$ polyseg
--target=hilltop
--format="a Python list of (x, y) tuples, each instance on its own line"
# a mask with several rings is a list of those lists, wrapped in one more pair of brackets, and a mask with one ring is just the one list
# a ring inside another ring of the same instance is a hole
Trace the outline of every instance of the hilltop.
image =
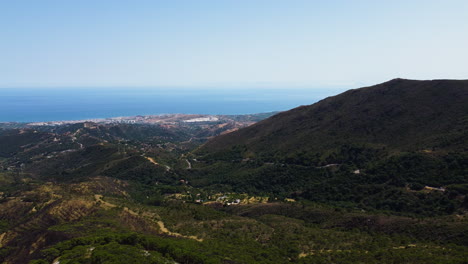
[(322, 152), (333, 149), (345, 144), (365, 144), (369, 146), (382, 147), (400, 151), (405, 151), (453, 149), (466, 149), (468, 141), (468, 80), (442, 80), (422, 81), (399, 79), (395, 79), (378, 85), (348, 91), (333, 97), (329, 97), (309, 106), (302, 106), (289, 111), (283, 112), (247, 128), (211, 140), (200, 149), (199, 153), (223, 151), (238, 146), (245, 148), (244, 154), (257, 155), (265, 155), (277, 152), (285, 154), (304, 152)]

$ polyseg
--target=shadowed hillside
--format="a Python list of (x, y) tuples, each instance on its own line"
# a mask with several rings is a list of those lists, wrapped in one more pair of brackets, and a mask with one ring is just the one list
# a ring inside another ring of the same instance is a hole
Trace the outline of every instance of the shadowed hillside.
[(215, 138), (203, 146), (198, 153), (225, 151), (236, 146), (242, 146), (245, 155), (249, 153), (255, 155), (278, 152), (286, 153), (303, 151), (312, 152), (320, 152), (340, 146), (347, 143), (362, 143), (378, 146), (386, 146), (392, 149), (402, 150), (443, 149), (465, 149), (467, 145), (468, 131), (468, 80), (444, 80), (422, 81), (395, 79), (378, 85), (364, 88), (351, 90), (336, 96), (330, 97), (312, 105), (299, 107), (276, 115), (247, 128)]

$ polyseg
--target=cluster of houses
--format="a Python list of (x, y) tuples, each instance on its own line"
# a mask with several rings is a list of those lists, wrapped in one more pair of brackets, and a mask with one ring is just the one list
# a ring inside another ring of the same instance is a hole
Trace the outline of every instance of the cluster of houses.
[(22, 169), (26, 166), (24, 165), (26, 164), (22, 163), (18, 165), (1, 165), (0, 163), (0, 170), (3, 171), (17, 171)]
[(236, 205), (241, 203), (241, 200), (239, 199), (231, 199), (227, 196), (225, 195), (222, 196), (217, 198), (216, 201), (219, 202), (220, 202), (226, 205)]

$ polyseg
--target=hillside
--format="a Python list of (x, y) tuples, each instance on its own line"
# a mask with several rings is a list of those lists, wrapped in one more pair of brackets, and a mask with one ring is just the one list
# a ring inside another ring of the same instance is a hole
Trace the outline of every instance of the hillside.
[(384, 146), (391, 149), (402, 151), (417, 150), (466, 149), (468, 141), (468, 80), (444, 80), (422, 81), (396, 79), (374, 86), (351, 90), (335, 96), (327, 98), (310, 106), (303, 106), (281, 113), (249, 127), (232, 133), (215, 138), (203, 146), (198, 153), (221, 152), (239, 145), (244, 149), (244, 154), (257, 155), (264, 155), (279, 152), (286, 154), (293, 152), (323, 152), (348, 143), (380, 147)]
[(398, 213), (428, 215), (450, 214), (467, 207), (468, 169), (468, 81), (445, 80), (421, 81), (395, 79), (378, 85), (348, 91), (339, 95), (327, 98), (312, 105), (299, 107), (276, 115), (243, 129), (214, 138), (193, 152), (195, 162), (192, 170), (186, 176), (196, 186), (206, 186), (251, 193), (266, 193), (281, 197), (291, 197), (366, 210), (389, 210)]

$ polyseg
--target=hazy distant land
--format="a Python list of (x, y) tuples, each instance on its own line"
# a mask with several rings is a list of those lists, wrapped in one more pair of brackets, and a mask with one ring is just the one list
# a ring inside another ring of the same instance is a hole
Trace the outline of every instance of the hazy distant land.
[(195, 90), (191, 89), (147, 88), (132, 89), (128, 88), (111, 89), (101, 88), (92, 89), (88, 88), (69, 88), (65, 89), (39, 88), (22, 89), (2, 88), (0, 92), (0, 122), (41, 122), (71, 120), (98, 120), (115, 117), (126, 116), (172, 114), (177, 113), (215, 115), (235, 115), (284, 111), (300, 105), (310, 104), (331, 95), (338, 94), (337, 89), (321, 90), (312, 90), (303, 88), (285, 89), (235, 89), (227, 90), (207, 89)]

